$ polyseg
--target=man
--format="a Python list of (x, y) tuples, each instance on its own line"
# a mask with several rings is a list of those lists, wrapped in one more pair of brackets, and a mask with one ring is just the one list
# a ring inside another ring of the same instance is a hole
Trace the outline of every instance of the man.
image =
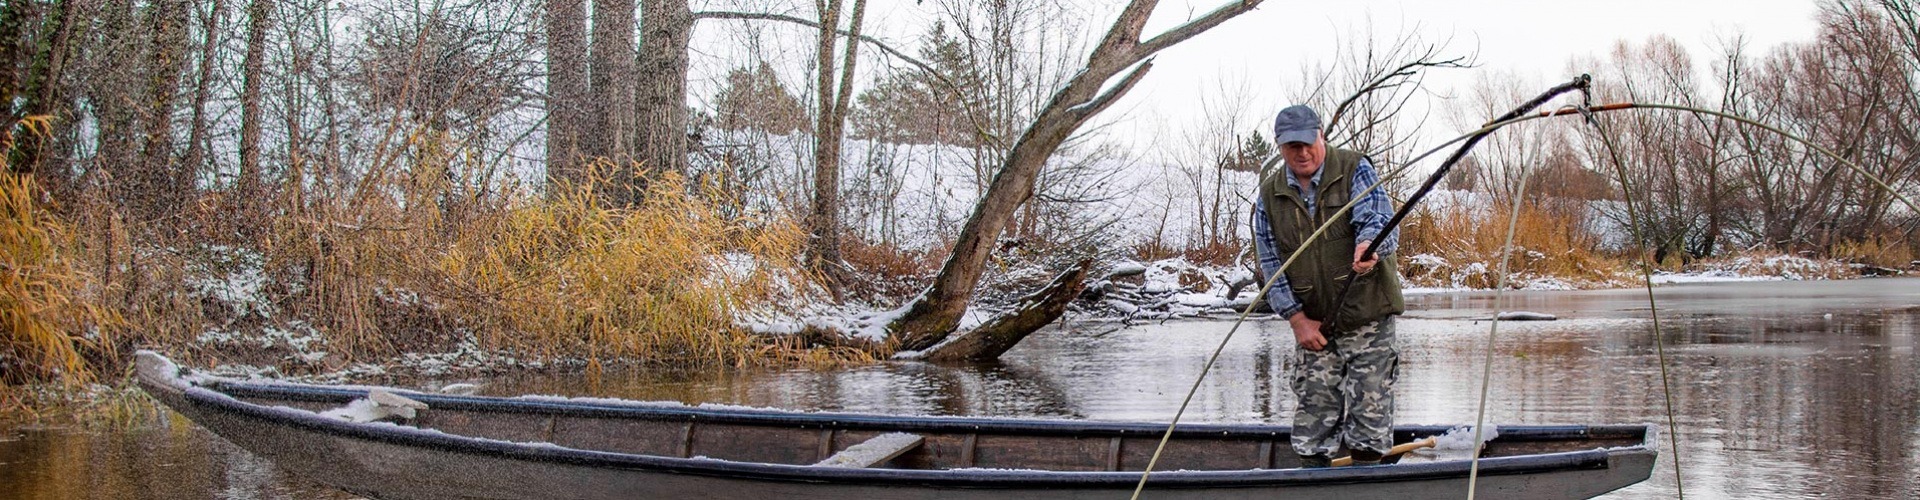
[[(1305, 467), (1326, 467), (1342, 448), (1352, 454), (1355, 465), (1378, 464), (1392, 445), (1393, 383), (1398, 373), (1393, 318), (1405, 309), (1393, 253), (1397, 246), (1397, 231), (1385, 239), (1375, 257), (1360, 261), (1363, 252), (1392, 216), (1392, 205), (1382, 190), (1369, 188), (1379, 179), (1367, 158), (1357, 152), (1327, 147), (1319, 115), (1306, 105), (1295, 105), (1282, 110), (1275, 119), (1274, 133), (1286, 169), (1270, 168), (1263, 172), (1253, 222), (1254, 241), (1264, 275), (1271, 277), (1302, 244), (1307, 248), (1272, 286), (1267, 296), (1271, 309), (1289, 322), (1297, 344), (1293, 386), (1298, 402), (1293, 424), (1292, 444)], [(1344, 303), (1340, 303), (1341, 289), (1349, 274), (1356, 274)], [(1335, 220), (1318, 239), (1308, 239), (1328, 219)], [(1344, 204), (1359, 199), (1349, 213), (1338, 214)]]

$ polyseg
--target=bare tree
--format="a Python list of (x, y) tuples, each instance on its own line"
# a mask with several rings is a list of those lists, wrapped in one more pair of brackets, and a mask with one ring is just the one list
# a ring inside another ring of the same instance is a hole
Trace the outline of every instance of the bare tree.
[[(1223, 82), (1210, 94), (1201, 96), (1198, 106), (1200, 114), (1177, 134), (1177, 153), (1170, 151), (1163, 162), (1175, 166), (1184, 192), (1168, 198), (1188, 201), (1195, 220), (1183, 235), (1187, 249), (1213, 251), (1214, 257), (1230, 261), (1242, 246), (1238, 237), (1245, 208), (1251, 205), (1243, 193), (1252, 187), (1235, 184), (1229, 173), (1242, 163), (1246, 145), (1236, 133), (1261, 120), (1252, 115), (1252, 93), (1247, 81), (1240, 79), (1232, 83)], [(1254, 160), (1253, 168), (1257, 170), (1260, 158)]]
[(691, 148), (688, 136), (689, 120), (686, 105), (686, 85), (688, 70), (688, 46), (695, 17), (690, 11), (686, 0), (642, 0), (642, 37), (634, 82), (637, 126), (635, 153), (650, 172), (686, 173), (687, 156)]
[(1408, 101), (1421, 94), (1426, 72), (1433, 69), (1463, 68), (1472, 66), (1473, 56), (1447, 56), (1447, 42), (1426, 41), (1416, 25), (1388, 43), (1375, 37), (1370, 25), (1346, 37), (1334, 61), (1315, 68), (1302, 68), (1302, 87), (1295, 90), (1294, 101), (1311, 105), (1326, 114), (1328, 144), (1364, 153), (1374, 159), (1378, 168), (1399, 168), (1399, 158), (1410, 157), (1417, 145), (1411, 143), (1425, 118), (1412, 120), (1410, 128), (1400, 128), (1409, 121), (1402, 115)]
[[(52, 125), (48, 129), (73, 130), (71, 119), (55, 118), (55, 114), (70, 109), (64, 102), (61, 92), (75, 19), (73, 5), (76, 0), (57, 0), (49, 11), (49, 16), (39, 37), (40, 43), (28, 72), (25, 93), (26, 100), (22, 117), (47, 117)], [(16, 138), (15, 149), (10, 154), (9, 167), (20, 172), (40, 171), (44, 152), (57, 133), (52, 130), (46, 130), (41, 133)], [(68, 173), (63, 165), (48, 176), (42, 176), (51, 185), (64, 185)]]
[[(1141, 62), (1160, 50), (1186, 40), (1259, 5), (1257, 0), (1230, 3), (1143, 42), (1140, 35), (1156, 1), (1136, 0), (1128, 4), (1088, 58), (1084, 68), (1050, 99), (1024, 133), (1014, 142), (997, 175), (968, 220), (933, 285), (907, 306), (905, 314), (887, 327), (893, 340), (903, 349), (924, 349), (946, 338), (956, 328), (982, 272), (987, 257), (1018, 206), (1032, 195), (1035, 181), (1047, 157), (1079, 127), (1133, 87), (1152, 65)], [(998, 325), (1029, 325), (1033, 322), (1012, 319), (1033, 314), (1047, 314), (1045, 308), (1021, 308), (974, 331), (990, 332)], [(1078, 293), (1076, 284), (1066, 283), (1052, 293)], [(1133, 69), (1109, 88), (1106, 82), (1128, 68)]]
[(840, 270), (840, 158), (843, 130), (852, 93), (852, 79), (857, 59), (858, 37), (861, 29), (866, 0), (855, 0), (848, 24), (849, 38), (841, 64), (841, 73), (836, 79), (834, 50), (839, 36), (834, 29), (823, 29), (839, 26), (840, 0), (822, 0), (817, 3), (823, 28), (819, 30), (816, 70), (818, 107), (815, 131), (815, 168), (813, 205), (808, 217), (810, 239), (807, 251), (808, 264), (826, 277), (829, 289), (839, 295), (843, 274)]
[[(1530, 174), (1546, 163), (1551, 150), (1547, 145), (1566, 142), (1564, 124), (1554, 122), (1534, 121), (1507, 126), (1483, 139), (1474, 151), (1472, 169), (1454, 170), (1476, 178), (1466, 183), (1475, 186), (1476, 190), (1490, 195), (1492, 204), (1511, 205), (1522, 182), (1530, 179)], [(1506, 112), (1514, 102), (1521, 102), (1537, 94), (1538, 85), (1514, 74), (1497, 72), (1479, 75), (1465, 100), (1454, 101), (1457, 110), (1448, 118), (1455, 129), (1468, 130), (1478, 128), (1488, 119)], [(1538, 188), (1529, 184), (1528, 189)]]
[(588, 44), (586, 34), (586, 0), (548, 0), (545, 18), (547, 69), (547, 86), (546, 179), (549, 186), (564, 182), (579, 182), (584, 180), (581, 158), (586, 151), (582, 136), (589, 131), (588, 123), (589, 78), (587, 74)]
[(609, 159), (620, 165), (631, 160), (633, 143), (630, 138), (634, 128), (636, 66), (635, 39), (635, 0), (593, 0), (590, 84), (593, 126), (592, 132), (584, 135), (591, 155)]
[(242, 89), (240, 93), (241, 110), (239, 140), (239, 183), (242, 200), (248, 200), (261, 188), (261, 134), (264, 118), (262, 114), (262, 89), (266, 79), (265, 68), (265, 49), (275, 10), (274, 0), (252, 0), (247, 10), (249, 19), (245, 54), (242, 65)]
[(215, 82), (215, 70), (217, 59), (219, 34), (224, 28), (225, 11), (223, 0), (213, 0), (204, 13), (202, 25), (201, 57), (197, 65), (198, 69), (190, 106), (191, 110), (190, 129), (186, 151), (181, 162), (182, 168), (188, 172), (195, 172), (208, 167), (206, 155), (207, 143), (210, 139), (210, 126), (207, 108)]
[(37, 6), (37, 2), (11, 1), (0, 7), (0, 103), (5, 103), (6, 119), (4, 123), (6, 130), (11, 131), (18, 119), (13, 113), (12, 104), (20, 86), (17, 68), (30, 50), (29, 39), (25, 36), (30, 18), (34, 17), (33, 8)]
[(148, 87), (143, 77), (148, 74), (138, 69), (149, 67), (140, 56), (145, 51), (151, 32), (141, 20), (139, 10), (131, 0), (106, 0), (97, 12), (96, 26), (88, 30), (84, 51), (88, 57), (77, 59), (86, 63), (83, 86), (86, 100), (93, 107), (91, 113), (98, 124), (92, 147), (96, 152), (84, 169), (83, 177), (103, 181), (124, 196), (130, 195), (142, 180), (139, 165), (141, 119), (147, 109), (135, 105)]

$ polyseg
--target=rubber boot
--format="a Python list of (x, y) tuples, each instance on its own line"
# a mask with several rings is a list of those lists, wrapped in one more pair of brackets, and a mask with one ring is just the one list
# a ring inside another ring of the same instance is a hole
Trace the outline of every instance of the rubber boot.
[(1331, 457), (1324, 455), (1298, 455), (1301, 463), (1301, 468), (1326, 468), (1331, 466)]
[(1351, 455), (1353, 461), (1351, 465), (1356, 466), (1380, 465), (1383, 457), (1382, 453), (1376, 452), (1369, 450), (1354, 450)]

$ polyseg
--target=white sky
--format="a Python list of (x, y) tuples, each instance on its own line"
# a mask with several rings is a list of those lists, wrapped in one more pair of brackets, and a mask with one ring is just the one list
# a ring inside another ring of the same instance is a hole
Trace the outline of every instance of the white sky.
[[(1416, 27), (1429, 42), (1451, 39), (1449, 54), (1477, 53), (1477, 68), (1437, 70), (1427, 82), (1442, 92), (1454, 87), (1463, 91), (1484, 75), (1510, 75), (1526, 79), (1542, 90), (1573, 76), (1566, 67), (1577, 55), (1602, 60), (1620, 39), (1639, 44), (1656, 34), (1666, 34), (1687, 47), (1698, 68), (1705, 73), (1723, 41), (1738, 33), (1747, 36), (1749, 55), (1765, 54), (1782, 43), (1809, 41), (1816, 34), (1814, 1), (1642, 0), (1587, 2), (1539, 1), (1445, 1), (1381, 0), (1304, 2), (1269, 0), (1256, 9), (1161, 54), (1151, 75), (1126, 100), (1147, 116), (1166, 116), (1168, 120), (1135, 120), (1134, 127), (1156, 127), (1155, 123), (1183, 123), (1183, 109), (1195, 108), (1203, 93), (1216, 92), (1222, 82), (1244, 79), (1253, 87), (1254, 122), (1240, 128), (1243, 132), (1257, 126), (1263, 131), (1274, 112), (1288, 104), (1290, 92), (1299, 85), (1301, 67), (1332, 62), (1341, 35), (1371, 29), (1377, 38), (1393, 38)], [(1219, 0), (1165, 1), (1148, 31), (1157, 32), (1220, 4)], [(1447, 122), (1436, 117), (1427, 126), (1447, 127)], [(1598, 78), (1606, 68), (1584, 68)]]
[[(1266, 130), (1265, 124), (1299, 86), (1303, 68), (1332, 63), (1341, 37), (1371, 30), (1376, 38), (1395, 38), (1416, 28), (1426, 41), (1450, 41), (1446, 55), (1476, 55), (1477, 68), (1438, 70), (1427, 81), (1436, 92), (1462, 94), (1479, 78), (1491, 75), (1525, 79), (1525, 88), (1550, 86), (1572, 76), (1566, 65), (1576, 57), (1603, 59), (1620, 39), (1640, 45), (1652, 35), (1667, 34), (1688, 48), (1704, 81), (1722, 41), (1740, 33), (1748, 38), (1748, 55), (1764, 55), (1782, 43), (1810, 41), (1815, 32), (1816, 2), (1777, 0), (1622, 0), (1587, 2), (1535, 1), (1383, 0), (1327, 1), (1268, 0), (1257, 9), (1159, 54), (1148, 78), (1101, 118), (1113, 122), (1110, 130), (1128, 142), (1149, 142), (1199, 122), (1203, 99), (1222, 100), (1222, 88), (1244, 88), (1246, 103), (1237, 131)], [(795, 91), (810, 87), (811, 33), (788, 27), (770, 27), (756, 48), (743, 47), (737, 29), (701, 29), (694, 40), (695, 64), (690, 99), (702, 106), (717, 90), (720, 76), (750, 52), (773, 61)], [(897, 0), (871, 5), (866, 24), (868, 32), (914, 54), (927, 21), (937, 16), (933, 1), (911, 2)], [(1222, 4), (1225, 0), (1166, 0), (1154, 15), (1146, 32), (1156, 34)], [(1061, 21), (1104, 32), (1123, 0), (1058, 0), (1092, 13), (1086, 19)], [(1451, 125), (1435, 112), (1421, 135), (1452, 137)], [(811, 2), (796, 2), (783, 13), (813, 19)], [(712, 0), (694, 9), (729, 10), (731, 1)], [(1442, 103), (1414, 103), (1415, 109), (1444, 109)], [(1585, 68), (1604, 81), (1604, 68)], [(874, 59), (863, 57), (864, 69), (872, 69)], [(871, 84), (872, 73), (858, 85)]]

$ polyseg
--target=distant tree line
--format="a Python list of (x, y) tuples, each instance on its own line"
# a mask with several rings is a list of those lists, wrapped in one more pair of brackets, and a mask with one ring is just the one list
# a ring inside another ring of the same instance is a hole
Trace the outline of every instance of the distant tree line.
[[(1636, 111), (1598, 116), (1623, 162), (1617, 166), (1597, 130), (1575, 120), (1522, 124), (1496, 134), (1449, 178), (1450, 186), (1490, 193), (1503, 204), (1525, 183), (1531, 195), (1560, 200), (1620, 200), (1627, 191), (1644, 207), (1630, 220), (1624, 209), (1605, 210), (1603, 216), (1638, 228), (1656, 260), (1666, 262), (1708, 257), (1755, 248), (1881, 261), (1902, 267), (1918, 255), (1914, 237), (1920, 218), (1891, 194), (1831, 158), (1779, 135), (1712, 116), (1668, 111)], [(1622, 41), (1604, 60), (1571, 60), (1570, 70), (1594, 74), (1595, 101), (1675, 104), (1749, 117), (1820, 144), (1862, 166), (1910, 198), (1920, 194), (1920, 66), (1920, 22), (1913, 2), (1898, 0), (1820, 2), (1816, 38), (1755, 55), (1740, 35), (1726, 39), (1704, 67), (1672, 37), (1656, 36), (1641, 42)], [(1465, 129), (1532, 93), (1507, 76), (1484, 77), (1462, 111), (1458, 127)]]

